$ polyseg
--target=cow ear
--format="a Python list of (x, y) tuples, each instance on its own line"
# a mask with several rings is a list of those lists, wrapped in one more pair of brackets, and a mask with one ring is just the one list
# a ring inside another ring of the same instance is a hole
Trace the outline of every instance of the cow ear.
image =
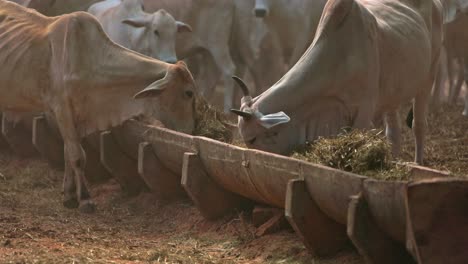
[(170, 73), (170, 69), (168, 69), (164, 78), (161, 79), (156, 81), (151, 84), (146, 88), (134, 95), (134, 99), (139, 99), (157, 97), (163, 93), (168, 88), (171, 83)]
[(124, 24), (126, 24), (131, 26), (134, 27), (139, 28), (147, 26), (145, 25), (147, 24), (145, 19), (141, 18), (133, 18), (131, 19), (126, 19), (121, 22)]
[(185, 23), (178, 21), (176, 21), (177, 31), (179, 33), (188, 32), (192, 32), (192, 30), (191, 26)]
[(164, 78), (153, 83), (149, 86), (143, 90), (134, 95), (134, 99), (138, 99), (149, 98), (157, 97), (165, 91), (168, 85), (167, 79), (166, 81)]
[(283, 112), (277, 112), (279, 113), (270, 114), (261, 116), (259, 119), (260, 124), (265, 128), (268, 129), (270, 129), (281, 124), (287, 123), (291, 121), (290, 117)]

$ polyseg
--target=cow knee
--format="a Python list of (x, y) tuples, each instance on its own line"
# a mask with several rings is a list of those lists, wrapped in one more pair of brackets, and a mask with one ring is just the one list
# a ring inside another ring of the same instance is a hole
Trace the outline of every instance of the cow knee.
[(72, 169), (77, 170), (75, 169), (79, 169), (83, 170), (85, 168), (86, 162), (86, 156), (84, 151), (80, 145), (72, 144), (65, 146), (66, 157), (67, 156), (68, 157), (68, 161)]

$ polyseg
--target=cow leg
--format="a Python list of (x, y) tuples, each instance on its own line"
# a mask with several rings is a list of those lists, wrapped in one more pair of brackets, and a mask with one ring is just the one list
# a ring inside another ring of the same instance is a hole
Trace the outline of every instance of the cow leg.
[(427, 109), (428, 95), (425, 91), (418, 94), (415, 98), (413, 104), (413, 132), (415, 139), (415, 163), (422, 165), (423, 163), (424, 142), (424, 138), (426, 127), (426, 120), (425, 120)]
[(63, 182), (63, 188), (64, 196), (63, 205), (67, 208), (73, 209), (74, 208), (78, 208), (79, 205), (78, 200), (76, 193), (76, 186), (74, 178), (73, 173), (70, 166), (66, 163), (65, 162), (65, 166)]
[(400, 155), (401, 147), (401, 133), (400, 120), (399, 116), (398, 111), (393, 111), (386, 113), (385, 117), (386, 127), (386, 135), (389, 141), (391, 142), (392, 146), (392, 154), (396, 157)]
[(464, 58), (461, 58), (456, 60), (460, 63), (458, 63), (458, 67), (454, 77), (455, 81), (453, 87), (451, 87), (450, 93), (450, 97), (449, 101), (452, 105), (453, 104), (457, 103), (457, 99), (459, 98), (460, 93), (464, 80), (464, 69), (465, 65), (463, 59)]
[(464, 116), (468, 117), (468, 87), (467, 85), (465, 92), (465, 101), (464, 99), (465, 107), (463, 112), (463, 116)]
[(464, 102), (465, 106), (463, 113), (463, 115), (468, 117), (468, 58), (465, 58), (464, 63), (465, 61), (464, 68), (464, 72), (465, 90), (465, 98)]
[(448, 57), (447, 60), (447, 70), (448, 88), (448, 98), (450, 103), (452, 90), (454, 83), (454, 75), (455, 59), (452, 57)]
[(65, 166), (68, 166), (71, 173), (73, 174), (76, 187), (76, 196), (79, 203), (79, 208), (81, 212), (85, 213), (89, 213), (94, 212), (95, 206), (90, 197), (88, 189), (86, 185), (86, 181), (84, 171), (86, 164), (86, 155), (79, 141), (71, 141), (65, 142)]
[(446, 52), (442, 52), (440, 57), (439, 60), (439, 65), (432, 91), (431, 103), (430, 104), (432, 108), (431, 110), (438, 110), (440, 106), (443, 96), (444, 98), (444, 93), (445, 81), (446, 79), (444, 75), (444, 66), (448, 66), (446, 65), (447, 61), (447, 58), (442, 55)]
[[(67, 205), (72, 206), (75, 199), (78, 201), (80, 211), (84, 213), (90, 213), (94, 211), (95, 207), (94, 203), (91, 201), (86, 182), (84, 171), (86, 163), (86, 155), (80, 143), (80, 138), (76, 130), (71, 113), (70, 108), (65, 107), (57, 111), (54, 111), (59, 129), (63, 138), (64, 142), (65, 171), (64, 176), (64, 205), (68, 207)], [(75, 194), (72, 193), (74, 188)]]

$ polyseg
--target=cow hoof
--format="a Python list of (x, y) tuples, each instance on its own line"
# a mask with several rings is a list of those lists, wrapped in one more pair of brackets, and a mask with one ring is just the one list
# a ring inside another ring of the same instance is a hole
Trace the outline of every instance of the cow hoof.
[(96, 208), (95, 203), (89, 200), (85, 200), (87, 201), (83, 201), (80, 203), (79, 210), (80, 212), (86, 214), (91, 214), (95, 212)]
[(63, 202), (64, 207), (68, 208), (69, 209), (75, 209), (79, 207), (79, 204), (76, 198), (74, 196), (73, 198), (65, 199)]

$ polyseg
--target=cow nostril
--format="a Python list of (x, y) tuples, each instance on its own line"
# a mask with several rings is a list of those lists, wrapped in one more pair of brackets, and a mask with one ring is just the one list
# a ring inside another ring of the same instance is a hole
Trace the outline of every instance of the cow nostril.
[(263, 18), (266, 16), (267, 12), (267, 10), (265, 9), (256, 9), (254, 10), (256, 17)]

